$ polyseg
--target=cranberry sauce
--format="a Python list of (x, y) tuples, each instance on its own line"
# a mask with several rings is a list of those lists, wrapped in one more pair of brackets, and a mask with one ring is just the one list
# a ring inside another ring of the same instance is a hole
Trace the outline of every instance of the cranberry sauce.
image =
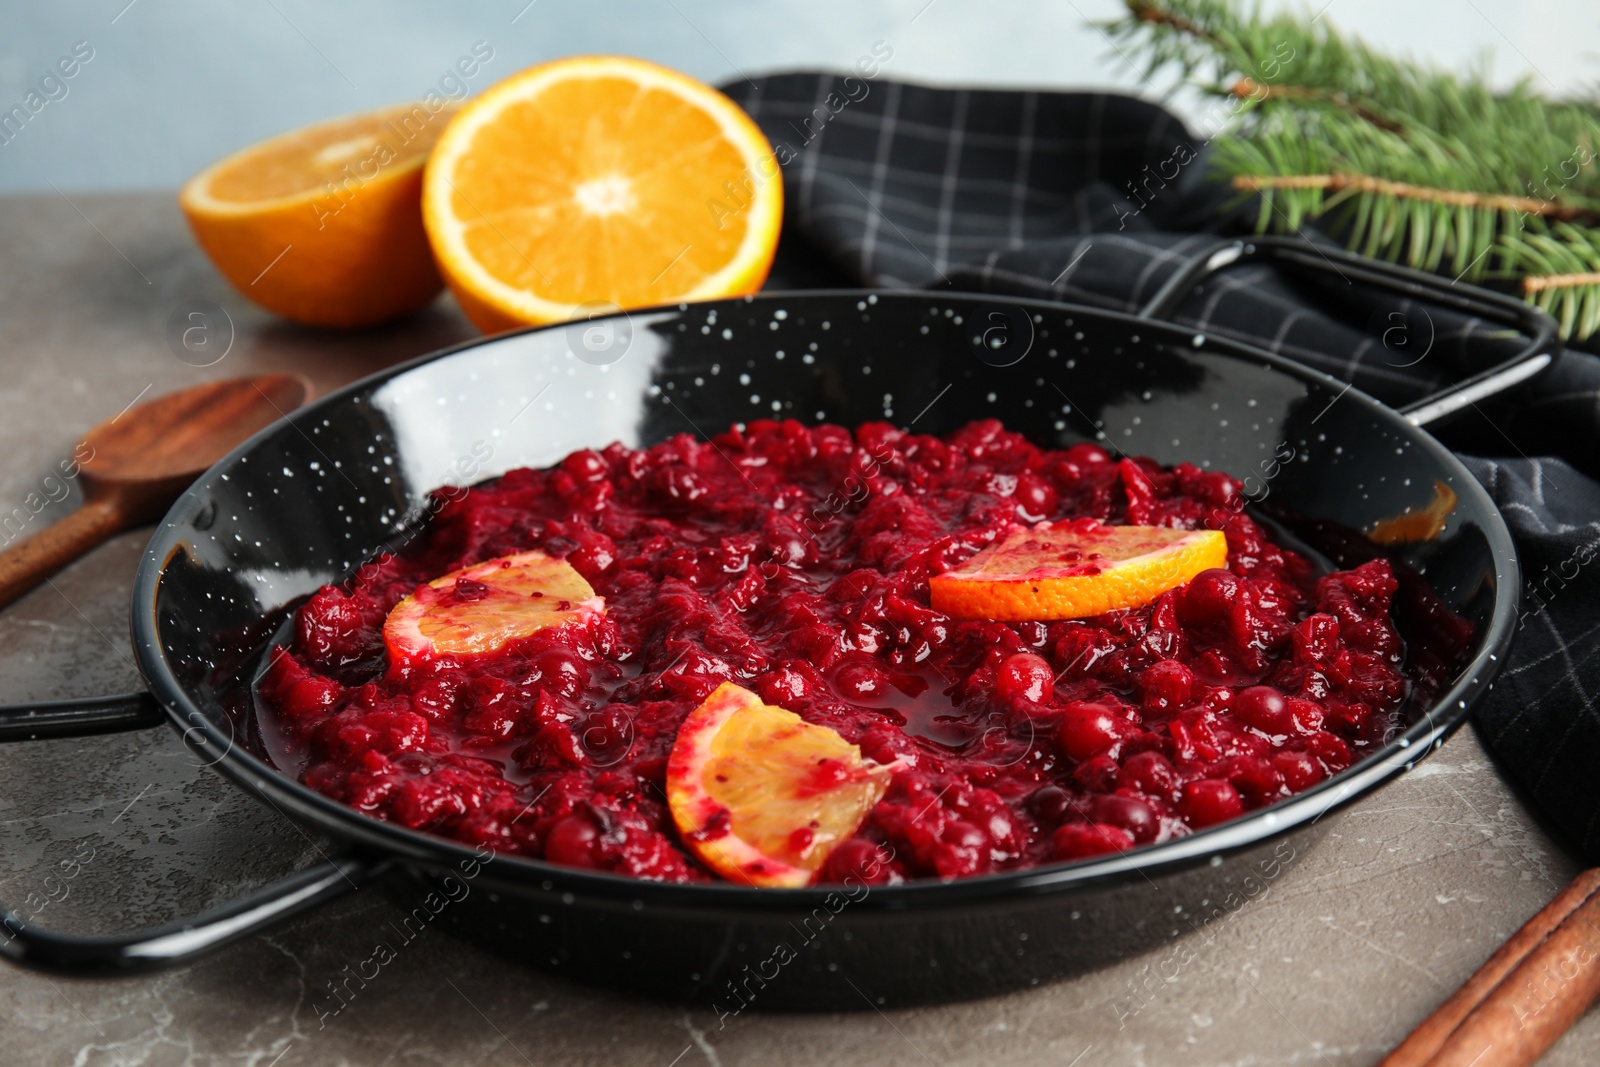
[[(1344, 769), (1395, 730), (1406, 693), (1401, 644), (1389, 615), (1396, 579), (1383, 559), (1318, 577), (1304, 557), (1278, 546), (1243, 510), (1240, 483), (1224, 474), (1111, 457), (1093, 444), (1042, 450), (993, 421), (973, 423), (943, 440), (873, 423), (857, 429), (760, 420), (703, 443), (682, 435), (643, 450), (578, 451), (548, 470), (517, 470), (471, 490), (436, 494), (436, 513), (413, 542), (314, 594), (298, 613), (292, 643), (275, 651), (258, 687), (262, 729), (280, 762), (313, 788), (373, 816), (435, 834), (558, 863), (681, 882), (713, 877), (681, 847), (664, 799), (664, 768), (680, 722), (721, 682), (730, 679), (858, 744), (869, 759), (904, 762), (881, 802), (820, 872), (826, 882), (866, 869), (879, 881), (969, 875), (1115, 851), (1183, 835), (1282, 799)], [(929, 608), (928, 578), (965, 560), (1013, 523), (1086, 516), (1110, 523), (1223, 529), (1230, 562), (1143, 607), (1084, 620), (1016, 623), (953, 620)], [(607, 601), (604, 617), (537, 634), (482, 657), (390, 666), (380, 632), (387, 612), (420, 583), (476, 561), (536, 548), (567, 560)]]

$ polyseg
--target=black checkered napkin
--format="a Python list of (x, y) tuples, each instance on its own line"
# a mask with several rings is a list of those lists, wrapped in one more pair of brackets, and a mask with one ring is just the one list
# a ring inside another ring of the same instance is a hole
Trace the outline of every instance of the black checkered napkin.
[[(1252, 219), (1205, 179), (1205, 144), (1155, 104), (1115, 94), (933, 88), (824, 73), (793, 73), (734, 83), (724, 88), (763, 126), (784, 166), (786, 220), (773, 286), (861, 284), (882, 287), (946, 287), (1051, 298), (1120, 311), (1137, 310), (1177, 268), (1221, 234), (1243, 234)], [(1505, 679), (1478, 710), (1483, 737), (1508, 770), (1592, 863), (1600, 860), (1600, 558), (1600, 419), (1600, 358), (1570, 352), (1560, 367), (1524, 391), (1451, 428), (1448, 444), (1477, 458), (1464, 457), (1510, 520), (1533, 588)], [(1323, 286), (1257, 263), (1223, 273), (1180, 307), (1174, 317), (1209, 333), (1246, 340), (1352, 382), (1388, 403), (1405, 403), (1505, 357), (1516, 344), (1491, 325), (1440, 309), (1429, 310), (1435, 332), (1430, 358), (1409, 366), (1383, 345), (1373, 325), (1404, 305), (1341, 285), (1334, 300)]]

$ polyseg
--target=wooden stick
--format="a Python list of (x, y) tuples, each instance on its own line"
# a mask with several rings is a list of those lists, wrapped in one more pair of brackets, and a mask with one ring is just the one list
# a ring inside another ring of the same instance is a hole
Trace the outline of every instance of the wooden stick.
[(1523, 279), (1523, 291), (1530, 294), (1550, 289), (1576, 287), (1600, 284), (1600, 272), (1587, 272), (1583, 273), (1547, 275), (1530, 275)]
[[(1557, 930), (1583, 906), (1595, 903), (1595, 894), (1600, 893), (1600, 868), (1583, 872), (1511, 937), (1447, 1000), (1385, 1058), (1380, 1067), (1433, 1067), (1441, 1062), (1433, 1058), (1477, 1010), (1504, 989), (1510, 1001), (1518, 997), (1517, 981), (1507, 981)], [(1486, 1067), (1513, 1062), (1533, 1062), (1539, 1053), (1524, 1061), (1501, 1061), (1492, 1050), (1476, 1067)], [(1587, 971), (1600, 973), (1591, 954)], [(1472, 1056), (1482, 1053), (1482, 1045), (1472, 1050)], [(1550, 1040), (1560, 1037), (1560, 1029)], [(1540, 1014), (1555, 1014), (1549, 1009)]]
[(1600, 996), (1600, 893), (1593, 893), (1542, 942), (1467, 1017), (1430, 1062), (1428, 1067), (1525, 1067), (1534, 1063)]
[(1272, 96), (1281, 98), (1309, 100), (1327, 103), (1347, 110), (1377, 127), (1392, 132), (1402, 132), (1404, 128), (1401, 124), (1377, 113), (1342, 92), (1331, 93), (1317, 88), (1294, 85), (1275, 85), (1259, 82), (1249, 77), (1240, 77), (1230, 88), (1231, 95), (1245, 99), (1256, 97), (1262, 99)]
[(1577, 221), (1591, 219), (1596, 213), (1587, 207), (1533, 197), (1450, 189), (1412, 184), (1357, 173), (1331, 173), (1327, 174), (1237, 175), (1230, 182), (1234, 188), (1247, 192), (1280, 189), (1320, 189), (1338, 192), (1351, 188), (1361, 193), (1393, 196), (1400, 199), (1418, 200), (1458, 207), (1481, 208), (1536, 215), (1562, 221)]

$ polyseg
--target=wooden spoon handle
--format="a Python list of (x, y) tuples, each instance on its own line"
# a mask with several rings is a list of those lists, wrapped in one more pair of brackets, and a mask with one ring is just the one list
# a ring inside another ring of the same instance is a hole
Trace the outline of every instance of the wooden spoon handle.
[(112, 498), (90, 498), (77, 510), (31, 537), (0, 554), (0, 607), (10, 603), (64, 567), (127, 526), (127, 518), (123, 508)]

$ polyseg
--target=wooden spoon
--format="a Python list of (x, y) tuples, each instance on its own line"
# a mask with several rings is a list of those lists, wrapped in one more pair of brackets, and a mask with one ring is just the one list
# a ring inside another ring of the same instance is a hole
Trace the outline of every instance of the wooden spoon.
[(197, 476), (253, 434), (304, 403), (311, 393), (310, 383), (297, 375), (267, 375), (210, 382), (148, 400), (89, 430), (74, 455), (85, 499), (81, 508), (0, 555), (0, 606), (6, 605), (94, 547), (123, 530), (156, 521)]

